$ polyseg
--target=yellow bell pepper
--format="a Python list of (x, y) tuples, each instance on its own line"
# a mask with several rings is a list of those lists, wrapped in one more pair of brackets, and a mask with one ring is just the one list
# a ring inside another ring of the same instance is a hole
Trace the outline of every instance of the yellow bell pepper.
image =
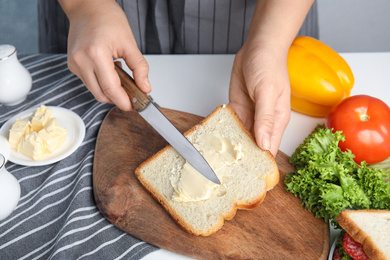
[(293, 42), (288, 53), (287, 64), (291, 88), (291, 108), (298, 112), (312, 116), (319, 117), (326, 117), (331, 108), (345, 98), (349, 96), (354, 83), (354, 79), (353, 74), (348, 64), (340, 55), (327, 45), (316, 39), (306, 36), (299, 36)]

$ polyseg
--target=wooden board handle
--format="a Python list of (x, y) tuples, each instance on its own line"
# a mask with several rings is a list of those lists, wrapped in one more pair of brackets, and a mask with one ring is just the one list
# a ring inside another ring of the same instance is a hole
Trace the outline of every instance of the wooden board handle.
[(148, 95), (141, 91), (137, 86), (134, 80), (128, 73), (124, 71), (118, 63), (120, 62), (115, 62), (115, 69), (117, 72), (121, 81), (121, 84), (130, 98), (130, 100), (134, 108), (137, 112), (140, 112), (145, 109), (150, 102), (152, 102)]

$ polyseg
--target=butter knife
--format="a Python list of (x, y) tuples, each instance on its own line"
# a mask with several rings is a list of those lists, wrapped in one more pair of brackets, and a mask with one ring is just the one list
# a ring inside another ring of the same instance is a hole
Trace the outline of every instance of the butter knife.
[(205, 177), (216, 184), (220, 184), (220, 181), (210, 166), (205, 159), (186, 137), (164, 116), (149, 97), (149, 96), (140, 90), (135, 83), (134, 79), (115, 62), (115, 68), (120, 78), (122, 87), (124, 88), (129, 97), (135, 111), (137, 111), (160, 135), (186, 160), (200, 173)]

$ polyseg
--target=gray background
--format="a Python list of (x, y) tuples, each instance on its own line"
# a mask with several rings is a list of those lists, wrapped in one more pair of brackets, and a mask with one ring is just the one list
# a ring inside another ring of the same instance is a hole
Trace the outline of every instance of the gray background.
[[(327, 44), (339, 52), (390, 52), (390, 1), (386, 0), (377, 0), (373, 1), (365, 0), (317, 0), (318, 4), (319, 20), (319, 30), (320, 40)], [(36, 0), (0, 0), (0, 44), (10, 44), (16, 46), (18, 52), (24, 54), (38, 52), (38, 41), (37, 32), (38, 28)]]

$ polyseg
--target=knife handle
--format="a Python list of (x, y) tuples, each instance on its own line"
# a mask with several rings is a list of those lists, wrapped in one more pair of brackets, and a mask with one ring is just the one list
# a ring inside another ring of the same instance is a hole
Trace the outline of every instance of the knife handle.
[(121, 84), (124, 89), (129, 96), (134, 109), (138, 112), (140, 112), (146, 108), (148, 104), (152, 102), (148, 95), (141, 91), (137, 86), (134, 80), (127, 72), (122, 69), (118, 63), (120, 64), (120, 62), (114, 62), (115, 64), (115, 69), (117, 72), (121, 81)]

